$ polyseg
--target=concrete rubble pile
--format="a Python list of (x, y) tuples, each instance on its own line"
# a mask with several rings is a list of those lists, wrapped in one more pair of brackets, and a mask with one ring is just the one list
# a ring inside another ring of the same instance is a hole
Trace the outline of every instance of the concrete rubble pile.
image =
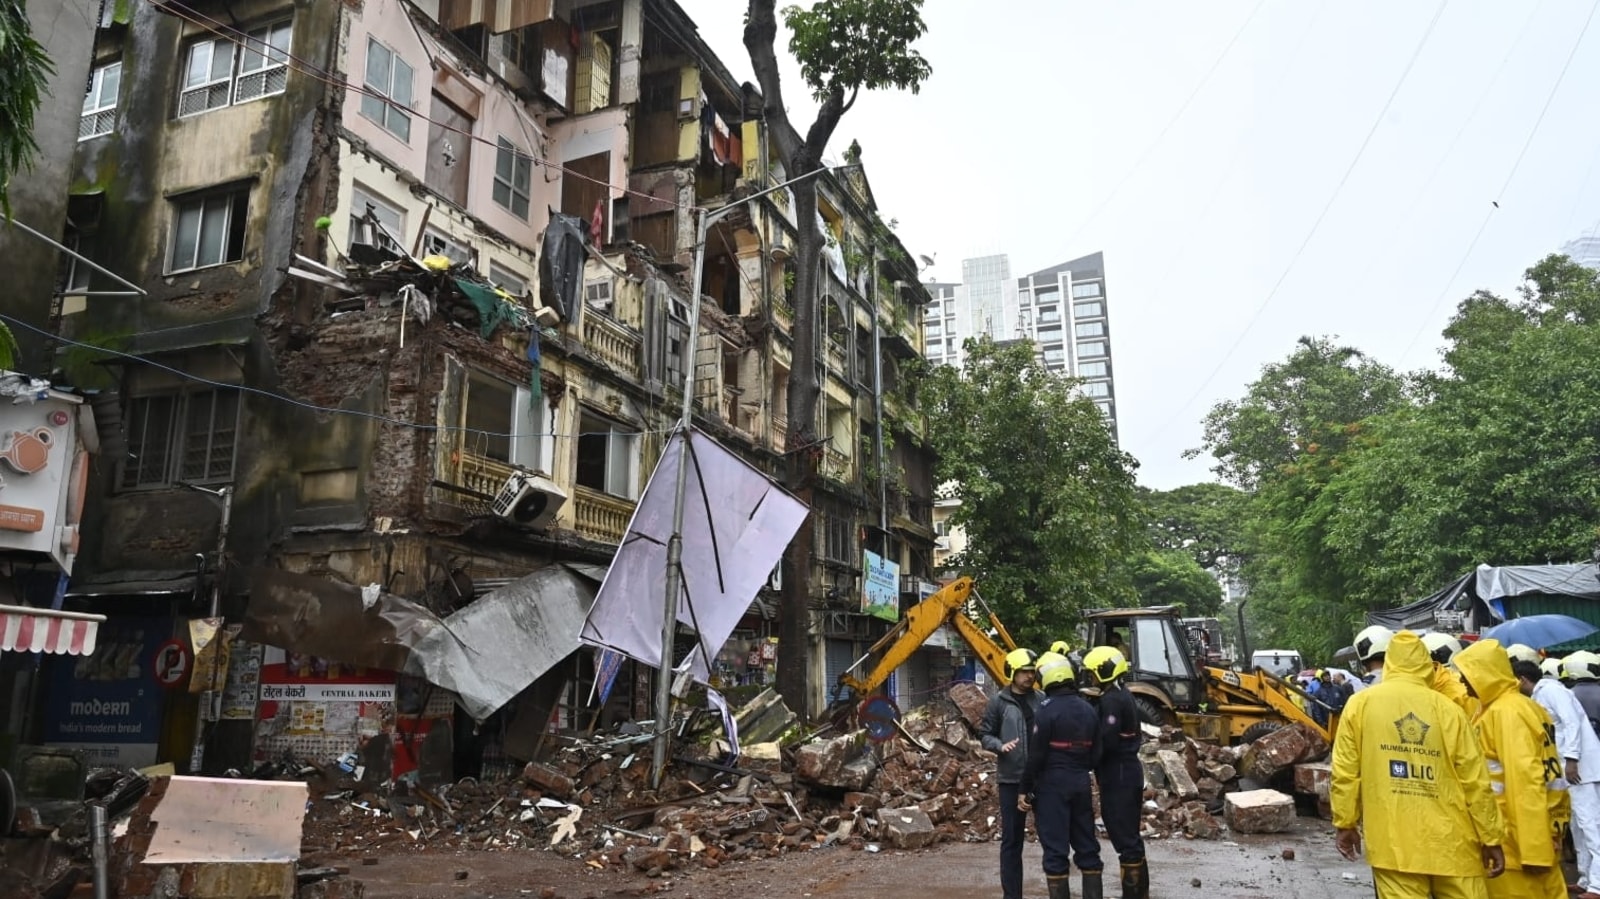
[(396, 785), (386, 796), (357, 792), (351, 784), (312, 783), (313, 802), (305, 824), (304, 857), (345, 856), (405, 847), (499, 850), (539, 847), (580, 857), (592, 868), (627, 868), (655, 875), (693, 865), (714, 868), (728, 862), (832, 846), (869, 851), (922, 848), (942, 841), (991, 841), (999, 826), (993, 755), (981, 749), (975, 734), (985, 698), (975, 685), (957, 684), (950, 703), (939, 702), (907, 715), (890, 739), (873, 743), (861, 729), (796, 741), (796, 719), (769, 690), (737, 712), (742, 747), (735, 764), (724, 764), (726, 746), (706, 733), (694, 748), (677, 742), (678, 754), (659, 790), (649, 789), (650, 747), (647, 727), (624, 725), (630, 732), (571, 739), (544, 760), (527, 764), (518, 777), (491, 783), (469, 779), (430, 788)]
[(1273, 730), (1248, 745), (1228, 747), (1194, 741), (1174, 727), (1146, 727), (1147, 738), (1140, 752), (1146, 778), (1143, 832), (1146, 838), (1179, 837), (1191, 839), (1220, 839), (1224, 825), (1237, 832), (1265, 833), (1285, 830), (1292, 824), (1296, 811), (1294, 797), (1269, 787), (1293, 785), (1294, 791), (1316, 797), (1321, 813), (1327, 817), (1328, 747), (1326, 740), (1308, 728), (1295, 724)]

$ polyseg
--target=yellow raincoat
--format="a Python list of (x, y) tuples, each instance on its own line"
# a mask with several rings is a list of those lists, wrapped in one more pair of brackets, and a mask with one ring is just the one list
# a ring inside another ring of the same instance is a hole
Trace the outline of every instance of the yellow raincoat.
[(1490, 786), (1486, 766), (1467, 717), (1456, 704), (1430, 688), (1434, 664), (1416, 634), (1402, 631), (1388, 646), (1382, 681), (1353, 695), (1341, 716), (1332, 758), (1331, 801), (1335, 828), (1363, 828), (1365, 850), (1383, 896), (1484, 896), (1481, 847), (1501, 844), (1503, 828)]
[(1470, 720), (1475, 719), (1482, 708), (1478, 700), (1470, 695), (1456, 673), (1445, 666), (1435, 664), (1431, 684), (1432, 689), (1440, 693), (1460, 707)]
[(1498, 899), (1562, 899), (1567, 895), (1555, 841), (1559, 839), (1560, 790), (1552, 790), (1550, 783), (1562, 777), (1563, 768), (1554, 743), (1554, 727), (1548, 715), (1536, 702), (1520, 693), (1506, 653), (1496, 639), (1480, 640), (1455, 657), (1455, 664), (1483, 706), (1475, 726), (1488, 766), (1490, 779), (1505, 826), (1506, 873), (1488, 883), (1490, 896)]

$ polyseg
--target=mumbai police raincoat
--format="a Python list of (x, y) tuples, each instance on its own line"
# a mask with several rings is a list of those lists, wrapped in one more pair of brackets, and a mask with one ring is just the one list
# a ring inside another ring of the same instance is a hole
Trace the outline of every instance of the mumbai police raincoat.
[(1533, 700), (1521, 694), (1506, 655), (1497, 640), (1485, 639), (1474, 644), (1455, 657), (1456, 665), (1483, 705), (1475, 727), (1487, 762), (1490, 780), (1505, 826), (1504, 850), (1508, 874), (1525, 866), (1554, 867), (1560, 862), (1552, 841), (1559, 836), (1558, 818), (1564, 785), (1562, 763), (1555, 749), (1554, 727), (1547, 713)]
[(1502, 827), (1483, 757), (1466, 716), (1456, 704), (1430, 688), (1434, 664), (1417, 635), (1404, 631), (1393, 639), (1387, 651), (1383, 679), (1350, 699), (1341, 718), (1333, 750), (1331, 796), (1334, 826), (1343, 829), (1362, 827), (1366, 854), (1372, 867), (1444, 877), (1484, 876), (1480, 847), (1502, 843)]
[(1479, 701), (1470, 695), (1457, 674), (1448, 667), (1435, 664), (1431, 684), (1432, 688), (1456, 704), (1468, 716), (1469, 720), (1475, 719), (1481, 709)]

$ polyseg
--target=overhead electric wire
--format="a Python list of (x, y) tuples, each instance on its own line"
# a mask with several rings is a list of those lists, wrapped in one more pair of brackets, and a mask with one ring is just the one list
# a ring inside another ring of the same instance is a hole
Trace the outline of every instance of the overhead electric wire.
[[(330, 72), (302, 58), (272, 46), (267, 42), (179, 3), (166, 4), (162, 9), (240, 48), (274, 61), (282, 59), (285, 66), (336, 88), (377, 100), (405, 115), (460, 135), (471, 141), (499, 150), (504, 149), (496, 142), (399, 104), (389, 97), (354, 82), (339, 74)], [(697, 207), (618, 185), (577, 172), (563, 165), (525, 151), (513, 145), (510, 149), (514, 156), (619, 193), (639, 197), (663, 206), (692, 210)]]
[[(67, 345), (147, 365), (191, 382), (222, 390), (231, 390), (280, 402), (319, 414), (344, 415), (375, 421), (382, 424), (424, 432), (461, 433), (483, 437), (505, 437), (534, 436), (494, 432), (473, 428), (427, 424), (407, 421), (378, 413), (355, 409), (325, 406), (255, 387), (213, 380), (162, 363), (148, 357), (79, 341), (53, 333), (5, 313), (0, 313), (0, 320), (9, 325)], [(674, 427), (623, 432), (610, 431), (569, 433), (545, 432), (536, 436), (575, 438), (585, 436), (602, 436), (613, 433), (624, 433), (629, 436), (672, 433)]]
[(1407, 79), (1447, 5), (1449, 0), (1441, 0), (1400, 75), (1340, 179), (1287, 265), (1266, 296), (1253, 312), (1243, 328), (1239, 330), (1233, 342), (1189, 397), (1153, 435), (1152, 440), (1160, 438), (1181, 415), (1187, 411), (1222, 370), (1273, 300), (1314, 238), (1327, 215), (1341, 194)]
[(1245, 31), (1265, 4), (1266, 0), (1258, 1), (1184, 101), (1138, 158), (1101, 202), (1079, 226), (1065, 244), (1070, 248), (1116, 197), (1121, 189), (1144, 164), (1165, 139), (1176, 124), (1183, 116), (1229, 55)]
[(1600, 0), (1595, 0), (1558, 74), (1506, 177), (1469, 244), (1400, 356), (1402, 364), (1445, 299), (1495, 214), (1500, 208), (1499, 202), (1511, 185), (1547, 114), (1600, 7)]

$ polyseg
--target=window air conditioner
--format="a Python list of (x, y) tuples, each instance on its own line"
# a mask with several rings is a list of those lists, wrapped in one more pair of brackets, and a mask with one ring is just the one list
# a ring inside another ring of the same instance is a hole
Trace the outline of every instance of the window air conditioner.
[(511, 475), (492, 503), (492, 509), (495, 515), (523, 526), (539, 528), (547, 527), (554, 519), (556, 514), (567, 499), (566, 493), (548, 478), (525, 472), (518, 472)]

